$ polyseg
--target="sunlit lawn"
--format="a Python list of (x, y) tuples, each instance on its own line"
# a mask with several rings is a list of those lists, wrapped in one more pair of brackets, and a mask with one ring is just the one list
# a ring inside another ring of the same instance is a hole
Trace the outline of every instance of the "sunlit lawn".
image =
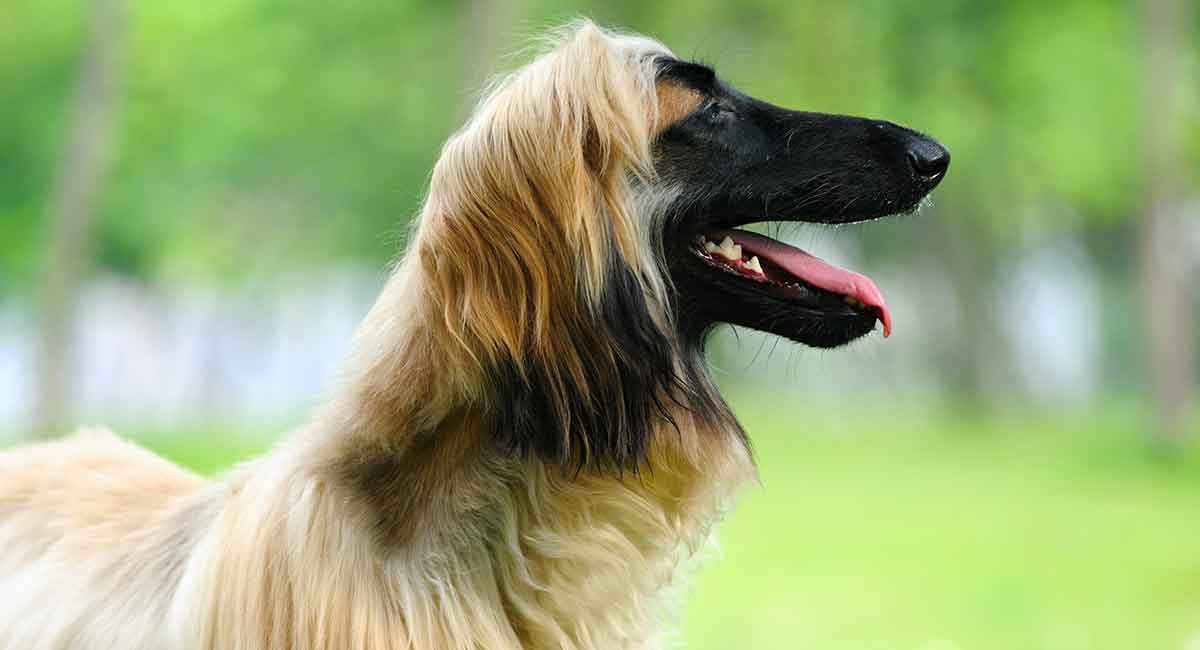
[[(1138, 419), (1122, 410), (1087, 416), (956, 416), (942, 412), (849, 412), (844, 408), (759, 409), (743, 399), (738, 410), (754, 439), (763, 485), (749, 487), (719, 532), (720, 549), (706, 559), (688, 589), (681, 633), (687, 647), (701, 650), (822, 648), (944, 650), (1120, 650), (1200, 648), (1200, 463), (1195, 456), (1157, 456), (1138, 438)], [(213, 472), (264, 445), (216, 433), (208, 440), (147, 438), (149, 446), (199, 471)]]

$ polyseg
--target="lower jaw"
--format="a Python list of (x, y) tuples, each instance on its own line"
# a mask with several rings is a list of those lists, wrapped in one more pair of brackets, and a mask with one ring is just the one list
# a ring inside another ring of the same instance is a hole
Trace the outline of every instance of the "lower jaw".
[[(718, 325), (727, 324), (745, 328), (786, 339), (804, 346), (817, 349), (832, 349), (847, 345), (870, 334), (874, 328), (873, 324), (860, 326), (856, 325), (834, 324), (818, 321), (785, 331), (768, 329), (754, 324), (715, 320), (702, 322), (694, 327), (684, 327), (682, 332), (689, 348), (702, 349), (707, 339), (707, 334), (715, 330)], [(755, 349), (748, 354), (758, 354)]]
[[(748, 306), (742, 305), (731, 310), (725, 308), (731, 303), (718, 298), (706, 298), (693, 295), (684, 305), (677, 321), (681, 337), (692, 349), (702, 349), (706, 338), (720, 325), (726, 324), (762, 332), (790, 340), (806, 346), (823, 349), (840, 347), (872, 333), (877, 327), (877, 318), (869, 314), (837, 313), (822, 314), (810, 307), (802, 310), (815, 312), (809, 317), (796, 315), (802, 308), (793, 309), (793, 315), (774, 318), (769, 314), (750, 311)], [(845, 309), (845, 305), (835, 304), (830, 307)]]

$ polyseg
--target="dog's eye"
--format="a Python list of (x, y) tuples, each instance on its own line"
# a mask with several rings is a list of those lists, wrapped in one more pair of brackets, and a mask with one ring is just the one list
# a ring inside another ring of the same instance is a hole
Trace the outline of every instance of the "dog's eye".
[(727, 118), (735, 114), (733, 108), (719, 101), (713, 101), (708, 104), (704, 110), (704, 114), (709, 118), (715, 120), (719, 120)]

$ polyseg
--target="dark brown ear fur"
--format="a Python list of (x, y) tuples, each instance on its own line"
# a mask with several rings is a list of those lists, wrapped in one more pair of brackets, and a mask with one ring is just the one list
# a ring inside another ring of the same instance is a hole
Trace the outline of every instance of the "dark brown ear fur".
[(520, 364), (511, 359), (499, 359), (489, 374), (494, 399), (491, 410), (497, 439), (506, 449), (519, 453), (533, 453), (548, 461), (575, 469), (634, 470), (645, 461), (651, 433), (657, 423), (671, 420), (668, 404), (678, 404), (685, 388), (677, 374), (677, 350), (653, 318), (642, 285), (625, 265), (612, 265), (597, 309), (580, 313), (581, 320), (560, 332), (561, 344), (571, 347), (571, 360), (541, 356), (537, 350), (528, 350), (526, 363)]

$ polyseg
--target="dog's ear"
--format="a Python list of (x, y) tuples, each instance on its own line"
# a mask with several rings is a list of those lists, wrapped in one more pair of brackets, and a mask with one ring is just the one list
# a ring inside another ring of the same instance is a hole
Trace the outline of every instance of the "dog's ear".
[(653, 61), (587, 23), (554, 50), (513, 75), (485, 100), (467, 127), (448, 143), (435, 170), (416, 249), (430, 286), (428, 303), (437, 310), (447, 344), (456, 348), (463, 363), (474, 367), (501, 445), (566, 464), (627, 468), (641, 463), (655, 412), (674, 389), (674, 342), (667, 332), (664, 292), (634, 213), (631, 181), (651, 174), (650, 133), (654, 96)]
[(565, 468), (636, 472), (646, 459), (651, 436), (658, 424), (672, 421), (670, 405), (678, 402), (682, 386), (677, 378), (676, 357), (672, 339), (664, 335), (651, 312), (643, 288), (624, 266), (613, 266), (598, 310), (578, 314), (550, 341), (540, 342), (522, 358), (503, 355), (492, 363), (489, 379), (493, 400), (491, 407), (498, 443), (515, 453), (534, 453)]

